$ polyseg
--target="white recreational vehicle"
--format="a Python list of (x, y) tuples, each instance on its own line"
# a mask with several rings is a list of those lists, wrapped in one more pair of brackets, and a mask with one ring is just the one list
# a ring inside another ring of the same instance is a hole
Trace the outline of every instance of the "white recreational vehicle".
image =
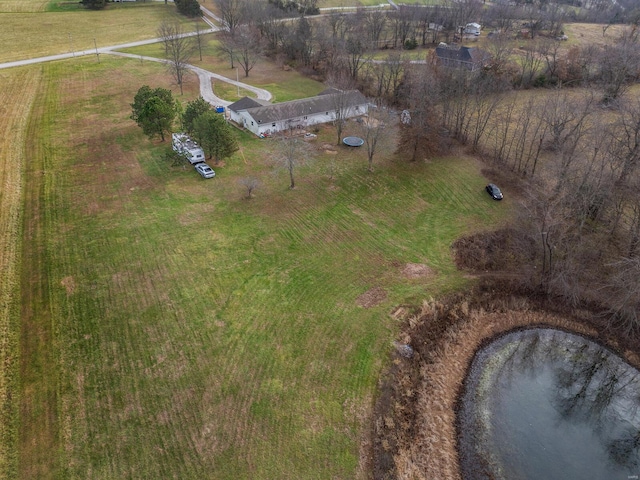
[(205, 157), (203, 149), (187, 135), (183, 133), (172, 133), (172, 146), (173, 150), (186, 156), (191, 164), (197, 164), (205, 161)]

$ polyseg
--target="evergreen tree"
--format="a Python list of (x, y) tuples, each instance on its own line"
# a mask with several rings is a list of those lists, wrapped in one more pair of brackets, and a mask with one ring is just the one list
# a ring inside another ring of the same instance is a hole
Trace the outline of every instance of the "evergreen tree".
[(202, 16), (202, 11), (201, 11), (199, 2), (196, 0), (173, 0), (176, 6), (179, 13), (188, 17), (195, 17)]
[(145, 85), (139, 89), (134, 99), (134, 103), (131, 104), (132, 112), (131, 118), (142, 128), (144, 133), (151, 138), (158, 134), (164, 142), (166, 133), (170, 133), (177, 113), (177, 105), (170, 90), (159, 88), (153, 89)]
[(211, 110), (212, 108), (210, 104), (205, 100), (201, 96), (195, 100), (188, 102), (185, 110), (182, 116), (182, 122), (184, 130), (191, 135), (193, 132), (193, 128), (195, 119), (202, 114)]
[(86, 8), (96, 10), (104, 9), (106, 6), (107, 0), (81, 0), (81, 4), (85, 6)]
[(238, 145), (231, 126), (225, 120), (223, 116), (211, 110), (210, 110), (196, 117), (193, 124), (194, 137), (208, 156), (208, 158), (214, 157), (216, 163), (238, 150)]

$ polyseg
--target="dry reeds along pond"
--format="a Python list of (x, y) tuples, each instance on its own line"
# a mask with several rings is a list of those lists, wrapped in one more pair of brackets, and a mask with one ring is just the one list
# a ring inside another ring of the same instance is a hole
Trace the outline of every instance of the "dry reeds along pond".
[(616, 479), (636, 478), (640, 473), (640, 372), (611, 351), (585, 337), (547, 328), (536, 328), (507, 333), (477, 352), (465, 383), (458, 420), (458, 435), (462, 476), (466, 479)]

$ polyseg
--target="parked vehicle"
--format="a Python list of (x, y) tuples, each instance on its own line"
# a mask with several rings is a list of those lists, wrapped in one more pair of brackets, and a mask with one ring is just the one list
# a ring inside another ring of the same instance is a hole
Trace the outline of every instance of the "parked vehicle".
[(200, 146), (187, 135), (183, 133), (172, 133), (172, 146), (173, 150), (181, 154), (185, 155), (191, 164), (197, 164), (205, 161), (205, 156), (204, 152)]
[(205, 163), (203, 162), (195, 165), (196, 170), (202, 177), (206, 179), (215, 177), (215, 171), (209, 166)]
[(486, 186), (486, 190), (489, 194), (494, 200), (501, 200), (503, 199), (503, 195), (499, 188), (494, 184), (491, 183)]

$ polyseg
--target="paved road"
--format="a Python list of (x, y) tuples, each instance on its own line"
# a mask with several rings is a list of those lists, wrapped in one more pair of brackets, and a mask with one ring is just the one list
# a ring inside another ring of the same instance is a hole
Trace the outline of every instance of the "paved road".
[[(0, 63), (0, 69), (29, 65), (84, 56), (107, 54), (168, 64), (169, 60), (132, 54), (116, 51), (121, 49), (162, 42), (161, 38), (156, 38), (140, 41), (88, 50), (76, 51), (68, 53), (28, 59), (4, 63)], [(216, 96), (213, 91), (212, 80), (222, 81), (255, 93), (258, 99), (269, 101), (272, 97), (271, 92), (240, 82), (229, 79), (223, 76), (193, 65), (188, 65), (189, 69), (199, 77), (201, 95), (206, 101), (215, 106), (226, 106), (232, 103)], [(184, 34), (185, 37), (194, 36), (201, 34), (211, 33), (221, 30), (209, 17), (222, 24), (222, 20), (202, 6), (205, 21), (211, 28), (203, 31)]]

